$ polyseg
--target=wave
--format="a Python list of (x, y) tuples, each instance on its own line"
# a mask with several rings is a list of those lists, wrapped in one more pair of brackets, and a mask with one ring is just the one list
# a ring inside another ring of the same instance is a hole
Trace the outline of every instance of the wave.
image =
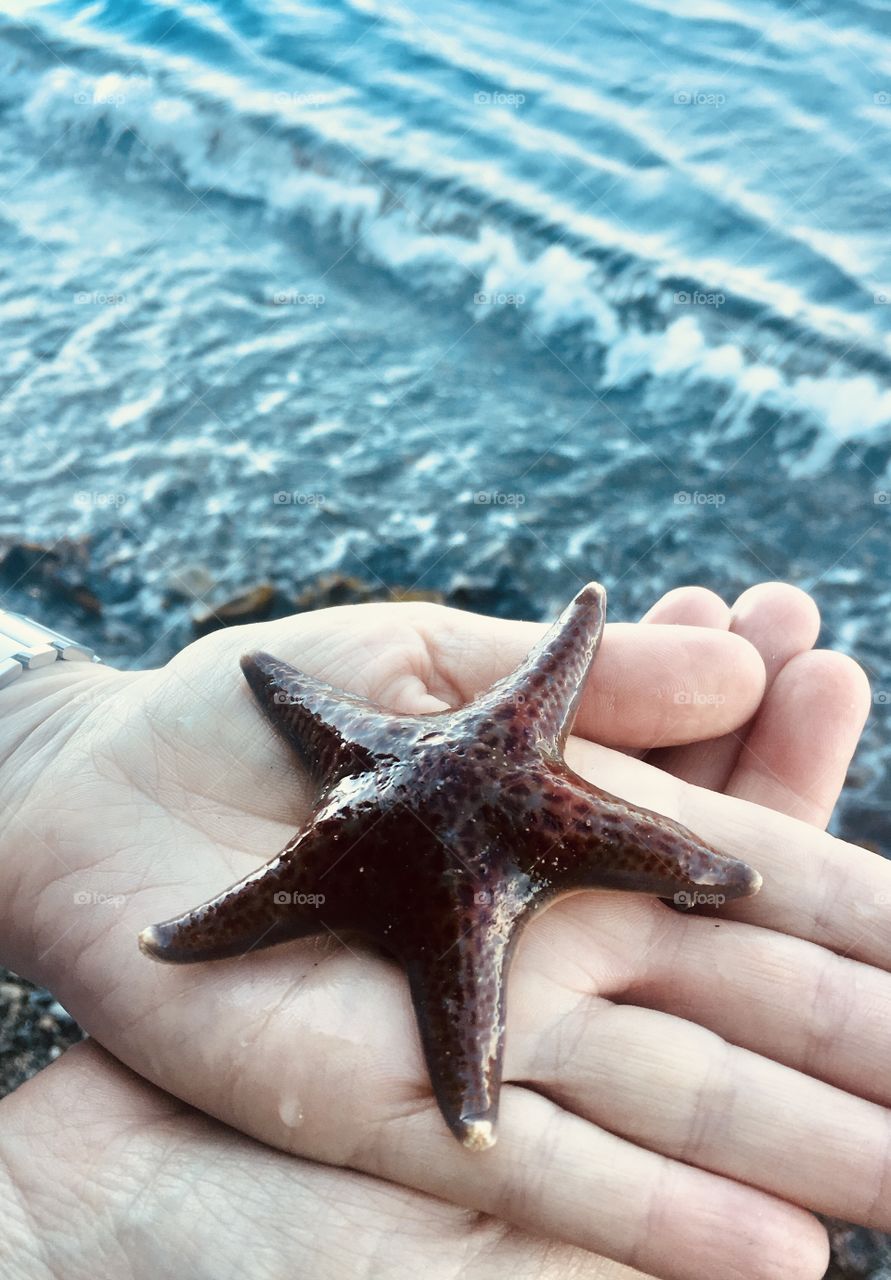
[[(132, 179), (182, 183), (199, 198), (257, 203), (275, 224), (305, 223), (376, 269), (386, 270), (414, 291), (446, 297), (480, 324), (507, 322), (569, 364), (584, 363), (583, 378), (597, 396), (639, 388), (652, 406), (698, 389), (714, 388), (723, 407), (715, 422), (726, 432), (744, 431), (758, 411), (826, 428), (796, 465), (818, 467), (839, 441), (891, 425), (891, 345), (862, 307), (814, 303), (788, 283), (754, 267), (733, 269), (720, 259), (684, 258), (663, 233), (587, 212), (514, 171), (498, 155), (439, 156), (435, 137), (370, 118), (349, 87), (334, 81), (300, 91), (256, 89), (247, 75), (214, 69), (195, 59), (127, 44), (119, 38), (68, 31), (54, 37), (11, 22), (0, 34), (8, 65), (2, 91), (7, 116), (31, 132), (37, 153), (70, 158), (78, 145), (110, 158)], [(608, 182), (659, 186), (660, 169), (637, 172), (615, 162), (598, 164)], [(862, 287), (847, 279), (851, 294), (875, 308), (891, 297), (864, 298)]]

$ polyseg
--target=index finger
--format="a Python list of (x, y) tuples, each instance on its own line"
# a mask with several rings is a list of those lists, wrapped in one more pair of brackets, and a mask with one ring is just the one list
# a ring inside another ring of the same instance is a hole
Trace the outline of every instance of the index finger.
[[(573, 732), (613, 747), (635, 749), (688, 742), (715, 737), (745, 724), (760, 704), (765, 684), (764, 663), (750, 642), (732, 633), (693, 626), (607, 623), (601, 646), (592, 666)], [(373, 687), (373, 665), (368, 656), (399, 644), (399, 628), (409, 628), (424, 648), (408, 656), (425, 690), (446, 705), (459, 705), (472, 699), (517, 666), (550, 625), (489, 617), (435, 605), (359, 605), (288, 620), (287, 649), (281, 656), (334, 683), (344, 678), (345, 665), (330, 658), (339, 651), (338, 636), (345, 628), (354, 647), (361, 638), (365, 659), (352, 690), (378, 698), (382, 691)], [(267, 648), (280, 639), (271, 635), (262, 642)], [(280, 629), (284, 623), (265, 624)]]

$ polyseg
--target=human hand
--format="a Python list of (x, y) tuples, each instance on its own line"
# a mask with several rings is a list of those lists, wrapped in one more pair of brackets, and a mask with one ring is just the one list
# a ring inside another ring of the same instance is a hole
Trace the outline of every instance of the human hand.
[(376, 1280), (402, 1280), (422, 1274), (430, 1280), (452, 1280), (470, 1267), (478, 1280), (580, 1280), (597, 1275), (591, 1255), (392, 1183), (283, 1154), (246, 1137), (149, 1085), (91, 1041), (76, 1047), (0, 1103), (0, 1210), (4, 1280), (117, 1280), (150, 1280), (175, 1274), (181, 1280), (275, 1280), (306, 1275), (318, 1280), (354, 1280), (357, 1274), (373, 1275)]
[[(464, 701), (518, 662), (539, 629), (422, 606), (365, 606), (216, 634), (190, 647), (159, 673), (46, 672), (37, 709), (52, 709), (5, 770), (10, 807), (0, 851), (16, 850), (11, 964), (50, 986), (94, 1035), (148, 1078), (265, 1141), (320, 1159), (368, 1170), (663, 1274), (818, 1275), (826, 1253), (822, 1228), (786, 1200), (886, 1226), (887, 1207), (866, 1201), (886, 1171), (876, 1134), (885, 1124), (874, 1066), (891, 1030), (885, 974), (891, 938), (880, 908), (868, 946), (857, 938), (857, 908), (890, 886), (885, 864), (760, 808), (702, 792), (618, 751), (673, 746), (668, 762), (681, 776), (698, 775), (700, 742), (740, 727), (758, 710), (745, 753), (731, 763), (732, 742), (707, 750), (709, 768), (722, 757), (720, 786), (757, 800), (760, 775), (775, 806), (822, 815), (833, 802), (863, 717), (863, 687), (856, 668), (841, 658), (800, 654), (813, 643), (813, 615), (793, 591), (788, 650), (777, 654), (774, 587), (769, 598), (749, 619), (779, 675), (762, 703), (764, 668), (752, 646), (715, 628), (611, 626), (591, 674), (569, 761), (603, 787), (679, 818), (711, 842), (758, 867), (769, 881), (757, 898), (713, 920), (678, 915), (656, 902), (592, 893), (558, 904), (525, 935), (512, 970), (500, 1144), (483, 1158), (462, 1152), (442, 1128), (431, 1098), (401, 975), (387, 960), (309, 942), (191, 971), (158, 970), (134, 951), (138, 928), (202, 900), (276, 852), (305, 816), (307, 799), (287, 754), (259, 717), (236, 671), (239, 652), (259, 647), (398, 710), (425, 711)], [(662, 602), (661, 619), (728, 626), (713, 598), (696, 592)], [(816, 1002), (829, 981), (833, 1008), (852, 1002), (844, 1046), (823, 1043), (826, 1007)], [(845, 858), (857, 884), (817, 919), (814, 903)], [(6, 712), (10, 732), (26, 734), (35, 717), (24, 687)], [(848, 946), (866, 963), (845, 965), (831, 953)], [(75, 893), (94, 895), (92, 910), (72, 906)]]

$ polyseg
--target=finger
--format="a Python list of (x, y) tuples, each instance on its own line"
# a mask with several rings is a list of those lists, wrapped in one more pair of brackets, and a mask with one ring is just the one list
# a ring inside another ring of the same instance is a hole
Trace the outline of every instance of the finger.
[(696, 586), (683, 586), (667, 592), (643, 615), (641, 622), (648, 624), (687, 625), (727, 631), (730, 625), (731, 611), (724, 601), (715, 593), (705, 588)]
[(828, 1253), (824, 1229), (809, 1213), (764, 1193), (656, 1154), (564, 1110), (537, 1092), (508, 1085), (503, 1093), (501, 1137), (484, 1161), (466, 1157), (457, 1168), (448, 1155), (446, 1136), (428, 1132), (421, 1116), (405, 1123), (401, 1146), (413, 1179), (438, 1188), (443, 1196), (483, 1204), (544, 1234), (560, 1237), (569, 1232), (580, 1243), (666, 1280), (693, 1280), (725, 1276), (816, 1279), (824, 1274)]
[(729, 793), (823, 827), (831, 816), (870, 709), (870, 688), (864, 672), (853, 660), (840, 653), (821, 650), (802, 653), (788, 661), (775, 678), (742, 749), (726, 787)]
[[(746, 638), (760, 654), (765, 666), (767, 691), (787, 660), (813, 647), (819, 630), (819, 613), (811, 597), (796, 587), (781, 582), (762, 583), (745, 591), (734, 604), (730, 619), (730, 633)], [(734, 768), (749, 728), (742, 726), (712, 741), (702, 741), (678, 748), (672, 748), (647, 758), (663, 769), (697, 785), (723, 791)]]
[(539, 1012), (549, 1009), (548, 1025), (512, 1039), (505, 1070), (510, 1078), (533, 1079), (546, 1095), (597, 1125), (607, 1125), (613, 1133), (677, 1161), (757, 1187), (815, 1211), (884, 1230), (891, 1228), (891, 1202), (887, 1194), (891, 1177), (891, 1114), (880, 1106), (729, 1043), (704, 1028), (665, 1013), (590, 998), (554, 984), (535, 995), (534, 981), (519, 997), (522, 1005), (531, 995)]
[(738, 851), (745, 847), (747, 860), (758, 867), (765, 881), (762, 891), (744, 903), (728, 903), (722, 910), (736, 918), (813, 941), (844, 955), (887, 969), (891, 967), (891, 864), (883, 858), (779, 814), (777, 825), (763, 822), (761, 807), (733, 798), (733, 805), (718, 810), (710, 801), (708, 791), (684, 805), (686, 823), (695, 822), (701, 836), (731, 856), (743, 856)]
[[(646, 627), (620, 623), (607, 626), (600, 651), (591, 669), (584, 698), (576, 721), (575, 732), (613, 746), (639, 748), (658, 742), (686, 742), (739, 725), (757, 706), (763, 691), (763, 670), (758, 656), (743, 639), (707, 629), (654, 624)], [(485, 618), (482, 637), (477, 642), (475, 660), (468, 661), (462, 695), (471, 698), (517, 665), (542, 629)], [(435, 642), (442, 662), (448, 666), (449, 639), (441, 634)], [(703, 689), (714, 695), (707, 700), (695, 696)]]
[(803, 822), (747, 801), (685, 784), (647, 764), (579, 740), (571, 740), (567, 755), (573, 767), (605, 790), (679, 821), (726, 855), (746, 861), (760, 872), (765, 883), (753, 897), (724, 904), (721, 914), (806, 939), (880, 968), (891, 968), (891, 862), (820, 831)]
[[(406, 712), (466, 703), (516, 667), (547, 628), (543, 625), (490, 618), (435, 606), (367, 605), (310, 615), (215, 634), (179, 655), (164, 673), (186, 677), (193, 693), (201, 689), (220, 706), (219, 672), (234, 664), (245, 646), (261, 647), (331, 682)], [(704, 628), (608, 623), (600, 650), (591, 669), (574, 732), (614, 746), (633, 748), (715, 737), (746, 722), (760, 703), (764, 685), (763, 663), (753, 648), (741, 637)], [(207, 641), (214, 641), (214, 661), (208, 661)], [(384, 675), (376, 659), (383, 656)]]
[[(730, 609), (716, 593), (698, 586), (683, 586), (667, 592), (642, 616), (641, 623), (647, 624), (695, 626), (723, 632), (728, 632), (731, 616)], [(632, 752), (658, 764), (660, 756), (683, 750), (697, 751), (696, 743), (691, 743), (686, 748), (674, 747), (654, 748)], [(700, 698), (700, 705), (708, 705), (708, 698)], [(693, 702), (698, 701), (694, 695)]]
[(601, 983), (602, 995), (619, 994), (639, 1005), (681, 1015), (740, 1045), (856, 1095), (891, 1107), (891, 1077), (886, 1069), (891, 1050), (891, 980), (886, 972), (828, 951), (812, 943), (734, 921), (675, 914), (669, 922), (659, 910), (641, 944), (629, 955), (627, 931), (598, 919), (597, 945), (611, 960), (612, 979)]
[[(213, 1280), (231, 1272), (231, 1257), (251, 1248), (251, 1276), (310, 1275), (319, 1280), (351, 1280), (375, 1258), (374, 1274), (383, 1278), (424, 1274), (432, 1280), (452, 1280), (473, 1257), (473, 1274), (487, 1280), (600, 1279), (605, 1275), (596, 1258), (416, 1192), (357, 1173), (293, 1158), (249, 1140), (145, 1084), (92, 1043), (75, 1048), (2, 1103), (3, 1133), (0, 1142), (0, 1189), (9, 1180), (12, 1204), (29, 1207), (34, 1218), (22, 1227), (40, 1230), (41, 1274), (108, 1276), (108, 1257), (115, 1257), (114, 1273), (143, 1277), (170, 1275), (176, 1257), (176, 1274), (195, 1280)], [(5, 1258), (31, 1271), (33, 1257), (7, 1228)], [(87, 1223), (63, 1232), (67, 1204), (94, 1207)]]

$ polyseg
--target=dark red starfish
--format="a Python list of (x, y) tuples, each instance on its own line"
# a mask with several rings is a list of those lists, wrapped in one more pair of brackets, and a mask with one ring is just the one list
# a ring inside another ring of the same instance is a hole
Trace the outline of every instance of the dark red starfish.
[(225, 957), (326, 930), (359, 932), (385, 947), (405, 967), (436, 1099), (451, 1130), (468, 1148), (483, 1149), (494, 1143), (505, 1028), (505, 986), (509, 961), (520, 930), (534, 913), (563, 895), (587, 889), (629, 890), (688, 902), (698, 888), (733, 898), (755, 893), (762, 880), (747, 864), (720, 854), (677, 823), (608, 795), (571, 771), (561, 756), (604, 625), (605, 591), (593, 582), (582, 590), (517, 671), (459, 710), (420, 716), (390, 714), (375, 704), (332, 687), (262, 652), (246, 655), (240, 665), (261, 707), (320, 788), (310, 820), (274, 860), (208, 902), (179, 917), (147, 928), (139, 937), (142, 949), (155, 958), (178, 963)]

